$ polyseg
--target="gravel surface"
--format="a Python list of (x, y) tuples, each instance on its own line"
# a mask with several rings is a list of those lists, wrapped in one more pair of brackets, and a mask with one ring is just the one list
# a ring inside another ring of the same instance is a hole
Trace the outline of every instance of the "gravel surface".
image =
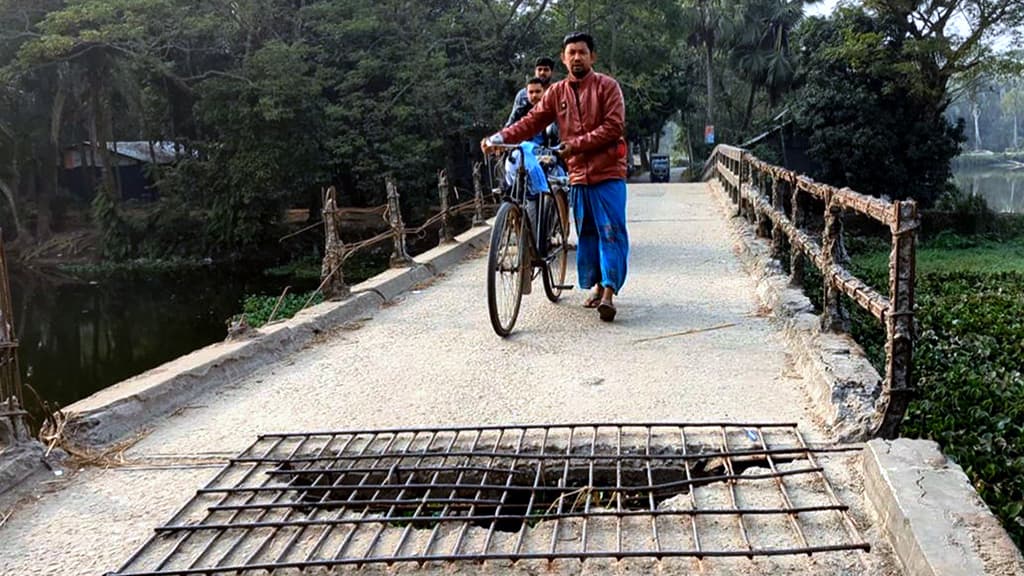
[[(632, 245), (629, 277), (617, 303), (620, 315), (614, 324), (601, 323), (594, 311), (581, 308), (583, 292), (569, 292), (557, 306), (546, 302), (540, 282), (526, 298), (513, 337), (503, 340), (492, 334), (487, 315), (483, 257), (470, 259), (431, 285), (412, 292), (365, 321), (333, 332), (285, 362), (269, 365), (241, 381), (196, 399), (187, 410), (161, 421), (124, 456), (135, 466), (84, 470), (47, 487), (41, 498), (21, 502), (0, 530), (0, 574), (99, 574), (118, 568), (123, 560), (217, 471), (213, 468), (177, 463), (176, 459), (239, 453), (261, 433), (410, 426), (471, 425), (557, 422), (748, 421), (796, 422), (810, 440), (825, 436), (798, 376), (789, 368), (783, 340), (757, 305), (752, 282), (733, 255), (724, 217), (703, 185), (630, 185), (629, 224)], [(813, 565), (815, 573), (864, 574), (855, 559), (848, 567), (800, 563), (743, 561), (705, 562), (706, 573), (800, 573)], [(835, 469), (841, 494), (847, 494), (863, 528), (871, 523), (863, 512), (854, 460)], [(559, 564), (565, 573), (651, 573), (650, 562)], [(658, 573), (686, 573), (694, 568), (689, 561), (665, 561)], [(870, 573), (890, 574), (883, 557)], [(533, 569), (522, 563), (523, 573), (547, 572), (544, 562)], [(0, 516), (14, 505), (10, 495), (0, 503)]]

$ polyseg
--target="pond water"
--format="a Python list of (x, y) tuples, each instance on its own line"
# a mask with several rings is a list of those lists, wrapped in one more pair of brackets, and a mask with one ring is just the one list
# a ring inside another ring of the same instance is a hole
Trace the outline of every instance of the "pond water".
[[(107, 276), (98, 281), (87, 281), (50, 270), (44, 271), (12, 266), (10, 276), (16, 334), (19, 340), (19, 362), (23, 379), (48, 403), (66, 406), (103, 388), (199, 348), (221, 340), (226, 336), (226, 321), (241, 310), (241, 300), (248, 294), (279, 294), (286, 284), (295, 290), (310, 290), (316, 288), (316, 280), (296, 281), (292, 279), (266, 276), (257, 271), (209, 267), (182, 273), (120, 273)], [(39, 403), (26, 391), (26, 406), (39, 422)]]
[(964, 193), (982, 196), (991, 210), (1000, 213), (1024, 213), (1024, 169), (1011, 170), (1003, 168), (991, 167), (963, 167), (955, 170), (954, 175), (957, 184)]

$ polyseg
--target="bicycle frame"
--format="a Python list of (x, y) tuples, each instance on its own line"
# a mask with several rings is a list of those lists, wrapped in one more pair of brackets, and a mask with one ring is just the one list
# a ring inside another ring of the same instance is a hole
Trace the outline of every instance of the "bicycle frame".
[[(554, 192), (549, 182), (548, 191), (538, 193), (534, 205), (532, 224), (528, 213), (529, 209), (529, 200), (527, 196), (527, 173), (525, 163), (520, 159), (517, 167), (514, 183), (510, 192), (503, 195), (502, 202), (513, 202), (527, 217), (525, 222), (528, 232), (530, 260), (531, 268), (536, 268), (540, 266), (547, 267), (555, 256), (542, 250), (544, 239), (544, 231), (547, 230), (546, 211), (542, 210), (544, 195), (549, 196), (554, 203)], [(518, 153), (523, 154), (521, 145), (503, 145), (498, 147), (507, 150), (512, 154)], [(553, 155), (554, 150), (541, 149)]]

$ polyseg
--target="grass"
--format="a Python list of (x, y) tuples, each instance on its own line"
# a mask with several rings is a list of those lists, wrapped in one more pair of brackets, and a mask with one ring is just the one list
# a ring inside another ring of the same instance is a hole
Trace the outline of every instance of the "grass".
[[(917, 271), (919, 275), (966, 272), (987, 274), (1013, 272), (1024, 273), (1024, 238), (1001, 242), (995, 240), (966, 238), (957, 236), (945, 236), (923, 244), (917, 250)], [(889, 251), (873, 250), (864, 254), (853, 256), (857, 266), (867, 271), (887, 271), (889, 259)]]

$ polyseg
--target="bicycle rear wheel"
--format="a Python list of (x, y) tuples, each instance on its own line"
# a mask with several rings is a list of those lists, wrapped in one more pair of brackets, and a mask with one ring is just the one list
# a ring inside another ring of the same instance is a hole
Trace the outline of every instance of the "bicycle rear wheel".
[(526, 240), (523, 235), (522, 211), (514, 203), (504, 202), (499, 208), (494, 221), (488, 255), (488, 266), (487, 289), (489, 317), (495, 333), (502, 337), (506, 337), (510, 334), (518, 316), (522, 295), (522, 280), (523, 258), (527, 258), (526, 249)]
[(553, 303), (558, 302), (562, 293), (562, 287), (565, 283), (568, 261), (569, 244), (568, 239), (567, 204), (564, 194), (557, 192), (550, 195), (544, 195), (546, 215), (549, 231), (546, 239), (547, 249), (546, 263), (543, 276), (543, 283), (546, 296)]

